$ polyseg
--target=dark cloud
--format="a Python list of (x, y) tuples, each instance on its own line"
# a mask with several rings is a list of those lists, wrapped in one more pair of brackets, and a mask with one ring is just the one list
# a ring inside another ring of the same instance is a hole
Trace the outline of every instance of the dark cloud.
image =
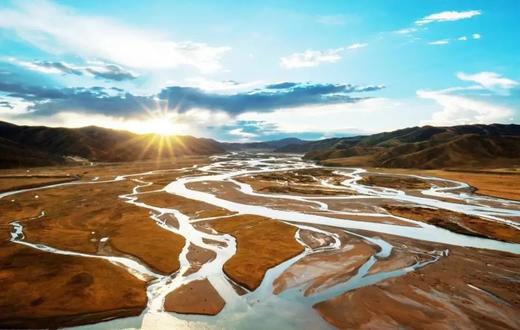
[(0, 107), (6, 108), (13, 109), (14, 107), (10, 102), (6, 101), (0, 101)]
[(42, 61), (36, 61), (31, 64), (33, 65), (42, 68), (51, 69), (59, 71), (66, 74), (81, 75), (83, 74), (81, 70), (76, 69), (69, 65), (65, 63), (60, 62)]
[(20, 98), (33, 103), (30, 109), (34, 115), (46, 115), (66, 111), (93, 113), (120, 116), (134, 116), (142, 114), (148, 109), (168, 108), (183, 112), (196, 108), (224, 111), (232, 115), (254, 111), (267, 112), (282, 108), (310, 105), (320, 105), (358, 102), (366, 97), (355, 96), (351, 93), (367, 92), (378, 90), (383, 86), (362, 86), (331, 84), (310, 84), (284, 83), (285, 88), (279, 84), (275, 89), (271, 88), (259, 89), (245, 93), (227, 94), (217, 94), (190, 87), (173, 86), (165, 88), (157, 95), (137, 96), (117, 88), (92, 87), (88, 88), (72, 88), (37, 86), (30, 86), (18, 83), (8, 83), (0, 81), (0, 92), (12, 97)]
[(385, 86), (383, 85), (370, 85), (366, 86), (359, 86), (355, 88), (355, 91), (358, 92), (368, 92), (377, 91), (385, 88)]
[(339, 92), (337, 93), (367, 92), (376, 91), (385, 88), (383, 85), (378, 85), (356, 86), (348, 84), (344, 85), (340, 84), (313, 84), (309, 83), (305, 84), (293, 82), (282, 82), (265, 86), (264, 89), (269, 90), (299, 89), (305, 89), (309, 91), (315, 90), (321, 93), (330, 93)]
[(34, 103), (29, 108), (31, 114), (38, 115), (49, 115), (60, 112), (67, 111), (91, 113), (99, 113), (108, 115), (123, 116), (132, 116), (142, 114), (147, 109), (154, 109), (157, 107), (156, 102), (152, 97), (144, 96), (136, 96), (129, 93), (119, 93), (115, 95), (103, 87), (81, 88), (65, 88), (34, 86), (30, 86), (0, 82), (0, 91), (11, 97), (16, 97)]
[(225, 95), (206, 92), (197, 88), (174, 86), (163, 89), (158, 95), (159, 98), (167, 101), (170, 107), (177, 109), (182, 112), (194, 108), (204, 108), (224, 111), (233, 114), (237, 114), (249, 111), (272, 111), (279, 108), (321, 104), (351, 103), (359, 101), (366, 98), (348, 95), (352, 93), (373, 91), (384, 88), (383, 86), (369, 86), (366, 88), (361, 86), (334, 84), (308, 84), (282, 83), (286, 85), (277, 84), (267, 86), (267, 88), (246, 93), (240, 93), (229, 95)]
[(57, 88), (42, 86), (28, 86), (23, 84), (15, 83), (9, 83), (0, 81), (0, 91), (8, 95), (8, 96), (21, 98), (28, 101), (38, 101), (49, 100), (63, 98), (67, 95), (66, 94), (67, 88)]
[(152, 110), (157, 108), (156, 102), (152, 99), (148, 97), (136, 96), (129, 93), (113, 96), (87, 89), (80, 89), (68, 94), (66, 98), (56, 99), (50, 102), (39, 102), (30, 108), (35, 114), (44, 115), (67, 111), (90, 113), (97, 113), (115, 116), (130, 117), (144, 114), (148, 110)]
[(284, 89), (293, 87), (299, 84), (292, 82), (283, 82), (281, 83), (271, 84), (264, 87), (267, 89)]
[(297, 138), (305, 140), (315, 140), (327, 138), (353, 136), (362, 134), (362, 132), (354, 131), (346, 131), (328, 132), (327, 136), (324, 136), (324, 133), (319, 131), (295, 132), (287, 132), (281, 131), (277, 125), (272, 123), (268, 123), (264, 121), (236, 121), (227, 125), (205, 127), (206, 131), (224, 141), (236, 141), (238, 136), (232, 132), (237, 129), (244, 133), (249, 133), (253, 134), (254, 141), (271, 141), (289, 138)]
[(83, 67), (70, 64), (64, 62), (48, 61), (44, 61), (24, 62), (22, 60), (19, 64), (29, 69), (33, 70), (44, 69), (56, 71), (65, 74), (69, 74), (81, 76), (87, 74), (94, 76), (96, 78), (117, 81), (133, 80), (137, 78), (137, 76), (131, 72), (115, 64), (101, 63), (96, 63), (92, 65)]
[(116, 65), (110, 64), (105, 64), (100, 67), (87, 67), (86, 70), (87, 71), (96, 77), (110, 80), (119, 81), (132, 80), (138, 78), (134, 74)]

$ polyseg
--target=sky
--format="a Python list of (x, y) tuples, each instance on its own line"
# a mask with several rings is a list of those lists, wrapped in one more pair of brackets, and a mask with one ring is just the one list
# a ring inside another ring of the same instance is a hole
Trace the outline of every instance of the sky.
[(0, 0), (0, 120), (22, 125), (43, 125), (57, 127), (79, 127), (93, 125), (142, 133), (178, 134), (213, 138), (223, 141), (262, 141), (290, 137), (313, 139), (374, 133), (421, 125), (449, 126), (467, 124), (520, 123), (520, 1), (514, 0), (409, 0), (281, 1), (12, 1)]

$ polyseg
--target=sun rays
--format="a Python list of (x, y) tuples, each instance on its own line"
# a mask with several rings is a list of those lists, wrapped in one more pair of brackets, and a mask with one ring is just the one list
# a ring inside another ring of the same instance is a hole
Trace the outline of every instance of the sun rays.
[[(156, 102), (154, 110), (143, 106), (145, 116), (125, 124), (133, 126), (128, 130), (141, 134), (124, 144), (125, 147), (129, 145), (134, 146), (139, 154), (138, 160), (154, 160), (158, 163), (164, 160), (172, 159), (180, 154), (184, 154), (188, 147), (185, 143), (183, 137), (178, 135), (187, 133), (184, 126), (179, 121), (179, 112), (175, 109), (170, 109), (168, 105), (162, 102)], [(123, 145), (118, 146), (122, 149)]]

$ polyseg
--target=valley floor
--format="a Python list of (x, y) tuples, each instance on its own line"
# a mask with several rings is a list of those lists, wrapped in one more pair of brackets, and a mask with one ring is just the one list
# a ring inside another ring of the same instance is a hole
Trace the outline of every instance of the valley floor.
[(472, 186), (477, 194), (515, 200), (520, 200), (520, 168), (502, 168), (498, 169), (475, 169), (471, 170), (465, 169), (426, 170), (381, 169), (372, 169), (375, 171), (381, 170), (387, 173), (403, 173), (433, 176), (452, 180), (456, 180), (465, 182)]
[(0, 328), (33, 328), (80, 327), (86, 324), (95, 329), (134, 328), (231, 328), (235, 329), (296, 328), (414, 328), (421, 329), (476, 328), (519, 329), (520, 321), (520, 175), (512, 170), (480, 171), (428, 171), (322, 167), (293, 156), (236, 153), (206, 158), (194, 157), (159, 163), (145, 162), (0, 171), (0, 282), (3, 292), (0, 296)]

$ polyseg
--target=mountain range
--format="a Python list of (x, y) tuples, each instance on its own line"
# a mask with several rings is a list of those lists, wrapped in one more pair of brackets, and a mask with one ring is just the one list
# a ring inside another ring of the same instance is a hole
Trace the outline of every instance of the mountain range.
[(283, 150), (283, 148), (296, 148), (301, 145), (306, 145), (309, 143), (315, 141), (307, 141), (296, 138), (285, 138), (283, 139), (275, 140), (271, 141), (259, 142), (233, 143), (223, 143), (224, 148), (229, 151), (239, 151), (243, 150), (258, 151), (274, 151)]
[(315, 160), (326, 165), (419, 168), (469, 167), (503, 167), (520, 165), (520, 125), (504, 125), (500, 124), (484, 125), (467, 125), (448, 127), (435, 127), (431, 126), (415, 127), (371, 135), (308, 141), (292, 138), (263, 142), (237, 143), (224, 143), (211, 139), (188, 136), (160, 136), (151, 134), (143, 135), (92, 126), (80, 128), (54, 128), (42, 126), (20, 126), (0, 121), (0, 168), (6, 168), (57, 165), (64, 163), (72, 159), (96, 162), (118, 162), (167, 158), (191, 155), (210, 155), (239, 150), (260, 151), (271, 151), (283, 153), (302, 153), (305, 159)]
[(459, 167), (501, 167), (520, 166), (520, 125), (513, 125), (494, 124), (490, 125), (466, 125), (447, 127), (436, 127), (430, 126), (414, 127), (366, 136), (362, 136), (323, 140), (280, 148), (278, 152), (305, 152), (305, 158), (315, 160), (326, 165), (382, 167), (397, 168), (420, 168), (425, 169)]
[(80, 128), (54, 128), (42, 126), (20, 126), (0, 121), (0, 168), (55, 165), (64, 163), (70, 159), (83, 159), (94, 162), (119, 162), (165, 158), (190, 155), (210, 155), (226, 151), (219, 142), (211, 139), (197, 138), (190, 136), (176, 136), (166, 137), (149, 134), (144, 136), (125, 131), (115, 130), (91, 126)]

